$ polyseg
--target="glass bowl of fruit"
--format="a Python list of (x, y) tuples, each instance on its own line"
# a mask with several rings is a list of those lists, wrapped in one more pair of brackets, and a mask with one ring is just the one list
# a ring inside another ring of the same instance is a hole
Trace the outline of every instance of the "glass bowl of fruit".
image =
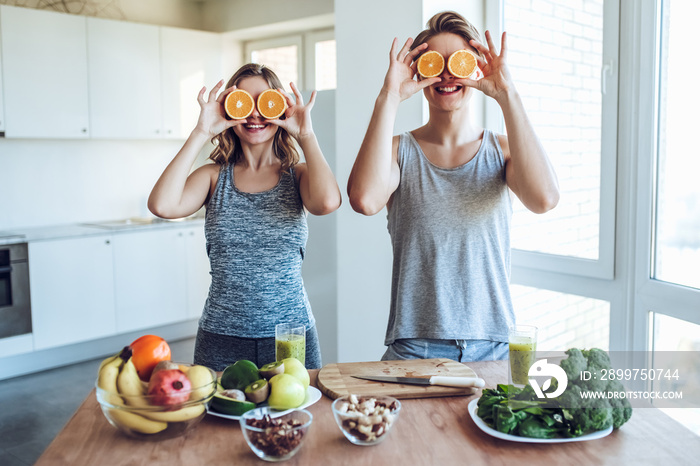
[(299, 450), (304, 442), (313, 419), (312, 413), (304, 409), (297, 409), (281, 415), (268, 407), (262, 407), (247, 412), (242, 415), (240, 421), (241, 430), (248, 445), (255, 454), (261, 459), (273, 462), (286, 460), (294, 456)]
[(365, 446), (376, 445), (384, 440), (398, 418), (401, 408), (401, 404), (397, 399), (387, 396), (361, 396), (352, 394), (337, 398), (332, 404), (332, 411), (337, 424), (344, 435), (353, 444)]
[(135, 368), (129, 351), (125, 350), (118, 355), (104, 360), (100, 367), (96, 384), (96, 396), (104, 415), (112, 426), (128, 436), (139, 439), (158, 440), (180, 436), (197, 425), (206, 414), (206, 408), (216, 390), (216, 373), (205, 366), (161, 360), (151, 373), (148, 381), (142, 380)]

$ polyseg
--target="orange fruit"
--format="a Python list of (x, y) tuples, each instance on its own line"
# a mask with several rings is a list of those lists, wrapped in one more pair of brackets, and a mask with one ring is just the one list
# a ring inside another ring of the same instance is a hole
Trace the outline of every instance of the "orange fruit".
[(418, 58), (417, 65), (417, 70), (420, 75), (425, 78), (435, 77), (441, 74), (444, 68), (444, 57), (438, 52), (431, 50), (424, 53)]
[(448, 70), (451, 74), (459, 78), (470, 78), (475, 73), (478, 68), (476, 55), (468, 50), (458, 50), (451, 54), (447, 62)]
[(252, 113), (254, 106), (254, 100), (249, 93), (242, 89), (235, 89), (227, 95), (224, 104), (226, 113), (233, 119), (245, 119)]
[(283, 115), (287, 107), (286, 99), (280, 92), (274, 89), (267, 89), (258, 96), (257, 103), (258, 112), (266, 119), (276, 119)]

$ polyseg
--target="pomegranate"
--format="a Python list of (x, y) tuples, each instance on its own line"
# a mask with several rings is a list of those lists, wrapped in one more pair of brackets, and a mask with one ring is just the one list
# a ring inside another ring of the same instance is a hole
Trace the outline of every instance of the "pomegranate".
[(155, 373), (149, 382), (148, 395), (152, 396), (151, 400), (154, 405), (167, 406), (174, 405), (186, 402), (189, 398), (191, 389), (191, 383), (185, 373), (178, 369), (169, 369), (167, 370), (161, 370)]

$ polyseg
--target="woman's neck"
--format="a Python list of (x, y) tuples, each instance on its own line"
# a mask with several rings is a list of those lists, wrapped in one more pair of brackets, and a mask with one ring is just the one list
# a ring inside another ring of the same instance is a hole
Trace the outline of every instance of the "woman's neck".
[(435, 144), (446, 146), (458, 146), (469, 142), (479, 138), (483, 129), (474, 125), (468, 108), (451, 111), (441, 111), (430, 108), (430, 114), (428, 122), (422, 127), (416, 130), (421, 139), (427, 140)]
[(272, 149), (273, 145), (273, 141), (271, 141), (254, 145), (242, 144), (242, 148), (243, 156), (239, 162), (244, 167), (253, 171), (257, 171), (269, 167), (270, 165), (279, 164), (279, 159), (274, 154)]

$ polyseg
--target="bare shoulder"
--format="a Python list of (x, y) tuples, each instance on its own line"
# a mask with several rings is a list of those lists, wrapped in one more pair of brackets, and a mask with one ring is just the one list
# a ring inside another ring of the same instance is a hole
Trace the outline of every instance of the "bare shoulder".
[(398, 149), (400, 141), (400, 135), (397, 135), (392, 137), (392, 159), (393, 161), (398, 162)]
[(503, 153), (505, 161), (507, 162), (510, 158), (510, 154), (508, 140), (507, 135), (502, 134), (498, 134), (497, 136), (499, 144)]
[(307, 173), (308, 167), (307, 169), (307, 164), (305, 162), (301, 162), (294, 165), (294, 174), (297, 181), (298, 182), (300, 181), (301, 177), (305, 175)]

